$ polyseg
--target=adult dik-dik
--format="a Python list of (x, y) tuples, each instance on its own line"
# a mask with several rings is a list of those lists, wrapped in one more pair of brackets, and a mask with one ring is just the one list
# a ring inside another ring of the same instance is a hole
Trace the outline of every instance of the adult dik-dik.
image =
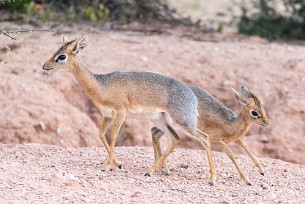
[[(199, 115), (198, 128), (208, 134), (211, 144), (217, 147), (228, 155), (234, 164), (240, 175), (247, 185), (252, 185), (249, 179), (241, 169), (238, 164), (233, 153), (227, 144), (231, 142), (235, 142), (243, 148), (251, 158), (258, 169), (260, 174), (264, 175), (264, 171), (259, 161), (250, 150), (242, 138), (248, 131), (251, 124), (257, 124), (264, 127), (270, 125), (263, 105), (260, 99), (246, 86), (241, 86), (240, 93), (233, 89), (236, 99), (241, 103), (242, 107), (239, 114), (236, 114), (211, 95), (206, 91), (194, 86), (190, 86), (190, 87), (198, 99), (198, 107)], [(154, 127), (152, 130), (152, 134), (155, 157), (157, 160), (162, 153), (159, 140), (163, 133), (164, 132)], [(163, 165), (163, 171), (168, 172), (168, 168), (166, 162)]]
[[(44, 65), (43, 69), (50, 72), (58, 70), (65, 70), (71, 72), (86, 91), (95, 105), (103, 115), (104, 119), (100, 127), (100, 137), (109, 155), (108, 161), (102, 169), (109, 170), (114, 164), (121, 169), (121, 163), (116, 158), (114, 154), (114, 149), (117, 136), (121, 126), (127, 115), (135, 117), (151, 119), (150, 120), (171, 139), (171, 144), (162, 156), (149, 168), (148, 175), (152, 174), (156, 170), (161, 168), (166, 157), (170, 154), (181, 139), (177, 132), (182, 133), (196, 138), (202, 143), (206, 150), (211, 173), (210, 184), (214, 183), (216, 179), (214, 163), (212, 158), (210, 144), (208, 135), (197, 129), (198, 121), (197, 99), (191, 89), (183, 83), (173, 78), (160, 74), (148, 72), (116, 72), (105, 74), (94, 74), (80, 61), (78, 57), (81, 50), (87, 45), (88, 37), (84, 36), (78, 40), (69, 41), (65, 36), (63, 40), (63, 44)], [(110, 146), (105, 137), (105, 132), (112, 122), (111, 137)]]

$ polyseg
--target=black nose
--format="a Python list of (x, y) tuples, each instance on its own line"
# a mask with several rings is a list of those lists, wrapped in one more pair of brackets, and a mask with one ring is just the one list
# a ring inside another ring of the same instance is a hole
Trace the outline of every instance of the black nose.
[(269, 122), (268, 121), (264, 121), (266, 122), (262, 123), (262, 126), (265, 127), (269, 125)]

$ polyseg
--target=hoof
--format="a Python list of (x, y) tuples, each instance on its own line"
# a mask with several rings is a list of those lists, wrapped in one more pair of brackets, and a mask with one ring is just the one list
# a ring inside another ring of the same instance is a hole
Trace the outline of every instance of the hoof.
[(120, 169), (122, 169), (122, 164), (121, 164), (117, 167)]
[(259, 174), (263, 175), (262, 176), (266, 175), (263, 173), (265, 172)]
[(169, 173), (165, 172), (162, 174), (165, 176), (169, 176)]
[(248, 187), (249, 186), (251, 186), (253, 185), (249, 182), (247, 182)]
[(152, 127), (151, 130), (153, 133), (156, 129), (157, 130), (159, 129), (156, 127)]
[(214, 182), (210, 181), (209, 183), (208, 181), (209, 186), (214, 186)]
[(148, 173), (147, 173), (143, 176), (147, 176), (149, 177), (152, 176)]

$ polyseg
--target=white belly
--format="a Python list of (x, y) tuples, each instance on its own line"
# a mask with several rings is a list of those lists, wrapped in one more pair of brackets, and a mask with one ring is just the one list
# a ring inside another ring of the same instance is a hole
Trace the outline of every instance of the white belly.
[[(165, 111), (160, 109), (148, 107), (134, 107), (129, 109), (128, 109), (126, 117), (131, 118), (149, 119), (153, 120), (157, 118), (155, 117), (160, 117), (160, 113)], [(116, 110), (114, 109), (103, 107), (98, 107), (98, 108), (104, 117), (107, 117), (112, 118), (115, 116), (116, 112)]]
[(158, 116), (161, 112), (165, 112), (160, 109), (148, 107), (135, 107), (137, 108), (132, 108), (128, 109), (127, 116), (133, 118), (138, 118), (153, 119), (157, 114)]

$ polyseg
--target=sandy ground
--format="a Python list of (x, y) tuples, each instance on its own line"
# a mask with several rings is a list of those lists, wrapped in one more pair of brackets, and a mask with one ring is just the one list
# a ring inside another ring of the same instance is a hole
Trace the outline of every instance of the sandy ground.
[(209, 175), (205, 152), (200, 150), (178, 149), (169, 158), (170, 175), (166, 176), (159, 172), (150, 177), (144, 176), (149, 166), (153, 163), (152, 148), (142, 147), (122, 147), (116, 148), (117, 157), (123, 162), (123, 168), (107, 172), (101, 172), (103, 162), (107, 159), (105, 149), (100, 147), (80, 148), (70, 148), (46, 145), (32, 144), (25, 145), (0, 145), (0, 203), (7, 203), (223, 203), (227, 204), (250, 203), (305, 203), (305, 197), (305, 166), (293, 164), (277, 160), (260, 158), (266, 172), (266, 176), (261, 176), (247, 157), (240, 155), (236, 156), (241, 167), (252, 180), (253, 186), (247, 186), (240, 178), (232, 164), (224, 154), (215, 152), (214, 156), (217, 164), (218, 182), (214, 187), (209, 186), (207, 182)]

